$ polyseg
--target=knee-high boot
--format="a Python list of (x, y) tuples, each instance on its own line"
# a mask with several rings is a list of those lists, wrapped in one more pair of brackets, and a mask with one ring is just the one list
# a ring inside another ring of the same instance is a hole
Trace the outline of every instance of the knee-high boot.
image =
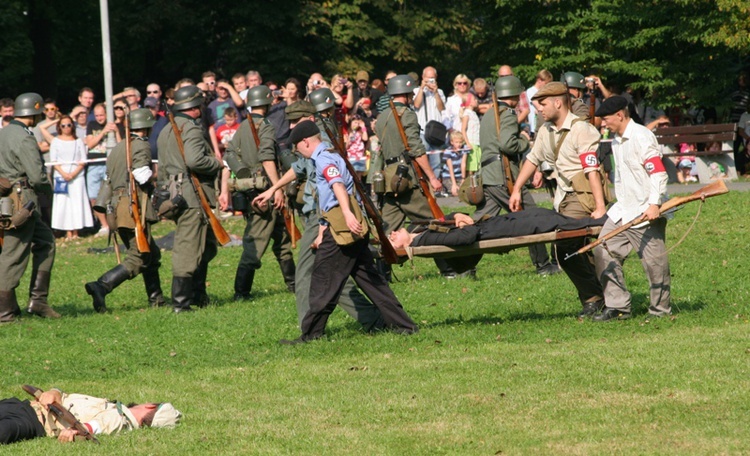
[(255, 270), (251, 268), (239, 267), (236, 272), (234, 287), (234, 296), (233, 298), (235, 301), (248, 300), (252, 299), (251, 292), (254, 280)]
[(193, 277), (173, 277), (172, 284), (172, 298), (173, 310), (175, 313), (188, 312), (195, 310), (191, 306), (194, 297), (193, 282)]
[(144, 270), (142, 274), (144, 283), (150, 306), (153, 307), (161, 307), (166, 305), (161, 286), (159, 272), (159, 267), (151, 268)]
[(48, 305), (47, 301), (49, 290), (51, 275), (49, 271), (32, 271), (32, 276), (30, 284), (30, 298), (27, 312), (46, 318), (60, 318), (60, 314), (58, 313)]
[(280, 260), (279, 264), (283, 277), (287, 287), (290, 292), (294, 293), (295, 289), (295, 277), (296, 269), (294, 261), (291, 259), (287, 260)]
[(130, 278), (130, 272), (122, 265), (118, 265), (101, 276), (97, 281), (87, 283), (85, 286), (86, 291), (93, 299), (93, 306), (96, 312), (103, 313), (107, 311), (105, 298), (107, 294), (111, 293), (115, 288)]
[(0, 323), (5, 323), (15, 321), (16, 319), (21, 313), (16, 297), (15, 290), (4, 290), (0, 292)]

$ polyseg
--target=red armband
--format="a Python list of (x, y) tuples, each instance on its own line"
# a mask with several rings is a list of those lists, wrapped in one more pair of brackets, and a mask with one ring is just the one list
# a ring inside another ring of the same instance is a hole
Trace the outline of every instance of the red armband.
[(330, 182), (335, 179), (340, 177), (340, 172), (338, 168), (334, 165), (328, 165), (323, 171), (323, 175), (327, 182)]
[(83, 423), (84, 425), (87, 429), (89, 433), (93, 435), (94, 434), (94, 430), (92, 426), (88, 423)]
[(579, 155), (583, 169), (591, 168), (595, 168), (599, 166), (599, 162), (595, 151), (591, 151)]
[(649, 175), (662, 172), (666, 172), (664, 165), (660, 157), (656, 156), (658, 157), (653, 157), (649, 159), (644, 163), (644, 167), (646, 171), (647, 171)]

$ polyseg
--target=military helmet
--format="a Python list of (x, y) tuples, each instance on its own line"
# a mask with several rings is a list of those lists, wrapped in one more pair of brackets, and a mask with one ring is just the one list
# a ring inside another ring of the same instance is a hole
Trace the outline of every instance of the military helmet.
[(399, 75), (390, 79), (387, 86), (388, 94), (392, 96), (413, 93), (413, 91), (417, 86), (415, 80), (408, 75)]
[(271, 90), (267, 86), (263, 85), (259, 85), (252, 88), (248, 90), (247, 97), (247, 106), (251, 108), (264, 106), (271, 105), (273, 100), (273, 96)]
[(586, 89), (584, 76), (582, 74), (575, 72), (566, 72), (561, 75), (560, 81), (566, 84), (569, 88)]
[(145, 129), (153, 127), (156, 121), (153, 115), (149, 109), (145, 108), (141, 108), (131, 111), (129, 115), (130, 127), (132, 129)]
[(174, 100), (173, 109), (177, 111), (183, 111), (194, 107), (199, 106), (203, 103), (204, 97), (202, 92), (196, 85), (190, 85), (181, 88), (176, 91), (174, 95)]
[(310, 92), (309, 99), (312, 104), (317, 112), (321, 112), (334, 107), (335, 105), (334, 103), (335, 97), (332, 91), (328, 88), (321, 88)]
[(15, 100), (14, 112), (14, 116), (19, 117), (29, 117), (41, 114), (42, 113), (43, 101), (42, 97), (36, 93), (31, 92), (19, 95)]
[(497, 79), (495, 83), (495, 88), (498, 98), (508, 98), (520, 95), (526, 89), (518, 77), (514, 76), (505, 76)]

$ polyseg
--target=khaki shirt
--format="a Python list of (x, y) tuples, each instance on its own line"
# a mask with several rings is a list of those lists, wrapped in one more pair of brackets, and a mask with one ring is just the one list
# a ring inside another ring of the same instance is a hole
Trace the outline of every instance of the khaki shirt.
[[(501, 111), (500, 116), (500, 137), (498, 138), (495, 122), (495, 109), (489, 109), (481, 120), (480, 129), (480, 145), (482, 153), (481, 160), (483, 162), (501, 153), (509, 156), (511, 172), (514, 176), (518, 176), (519, 157), (529, 149), (529, 140), (520, 134), (520, 129), (515, 111), (506, 104), (501, 102), (498, 105)], [(481, 172), (484, 185), (506, 185), (504, 169), (502, 160), (497, 160), (483, 167)]]
[(177, 114), (174, 121), (181, 132), (185, 155), (184, 159), (179, 149), (173, 128), (169, 125), (162, 130), (157, 141), (159, 154), (159, 185), (162, 186), (168, 183), (168, 178), (183, 173), (182, 194), (190, 208), (200, 208), (200, 202), (197, 194), (190, 183), (190, 175), (189, 171), (194, 173), (200, 182), (209, 204), (214, 207), (216, 200), (214, 182), (219, 172), (223, 167), (222, 163), (215, 157), (211, 146), (205, 137), (199, 119), (195, 120), (183, 114)]
[[(559, 130), (550, 122), (545, 122), (537, 136), (533, 148), (526, 158), (537, 167), (543, 162), (547, 162), (552, 165), (556, 173), (557, 187), (554, 204), (556, 210), (565, 194), (574, 191), (570, 180), (584, 168), (581, 160), (588, 158), (586, 173), (598, 170), (598, 161), (595, 163), (591, 162), (591, 153), (595, 159), (600, 138), (600, 134), (594, 126), (582, 119), (569, 112), (564, 121), (562, 126)], [(555, 160), (555, 149), (559, 140), (565, 131), (569, 131), (560, 148), (557, 160)]]
[[(113, 434), (140, 428), (139, 423), (125, 405), (119, 402), (111, 402), (106, 399), (79, 394), (68, 394), (62, 393), (61, 405), (71, 412), (78, 420), (88, 428), (92, 434)], [(37, 400), (30, 403), (45, 429), (47, 436), (56, 437), (67, 427), (57, 421), (54, 415), (48, 411)]]

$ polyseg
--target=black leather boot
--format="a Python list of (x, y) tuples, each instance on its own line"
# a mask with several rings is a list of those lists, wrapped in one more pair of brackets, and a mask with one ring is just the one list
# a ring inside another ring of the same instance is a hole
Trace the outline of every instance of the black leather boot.
[(188, 312), (195, 310), (191, 306), (193, 299), (193, 277), (173, 277), (172, 284), (172, 300), (173, 310), (175, 313)]
[(289, 291), (293, 293), (295, 292), (295, 277), (296, 269), (294, 261), (291, 259), (287, 260), (280, 260), (279, 265), (285, 282)]
[(4, 291), (4, 290), (0, 292), (0, 323), (14, 322), (21, 313), (16, 297), (15, 290)]
[(93, 306), (96, 312), (103, 313), (107, 311), (105, 299), (106, 295), (110, 293), (115, 288), (130, 278), (130, 273), (123, 265), (118, 265), (101, 276), (97, 281), (87, 283), (85, 286), (86, 291), (93, 299)]
[(205, 308), (210, 303), (210, 299), (207, 293), (207, 287), (206, 283), (207, 275), (207, 265), (199, 265), (193, 275), (193, 303), (200, 308)]
[(237, 269), (234, 284), (234, 301), (248, 300), (252, 299), (251, 292), (254, 280), (255, 270), (247, 268), (241, 267)]
[(32, 271), (32, 279), (30, 285), (30, 299), (27, 312), (46, 318), (60, 318), (60, 314), (50, 307), (47, 302), (51, 277), (50, 271)]
[(161, 307), (166, 305), (161, 286), (159, 272), (159, 267), (145, 269), (142, 274), (145, 287), (149, 302), (150, 307)]

